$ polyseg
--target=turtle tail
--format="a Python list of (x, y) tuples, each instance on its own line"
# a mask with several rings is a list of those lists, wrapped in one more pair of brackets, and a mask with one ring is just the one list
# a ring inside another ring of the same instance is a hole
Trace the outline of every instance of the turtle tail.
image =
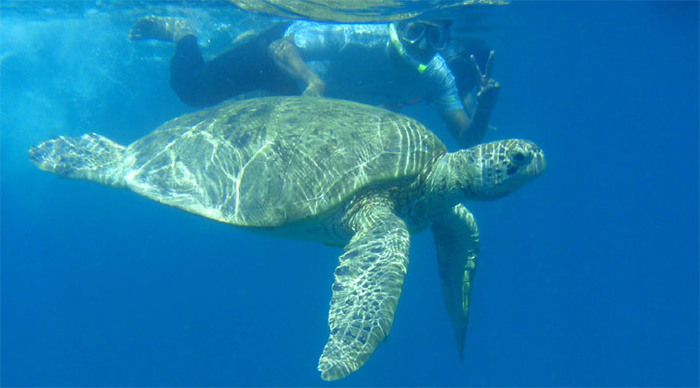
[(30, 148), (29, 155), (31, 161), (41, 169), (47, 171), (70, 178), (87, 180), (114, 187), (125, 187), (126, 183), (123, 175), (122, 162), (127, 148), (95, 133), (77, 137), (67, 137), (61, 136)]

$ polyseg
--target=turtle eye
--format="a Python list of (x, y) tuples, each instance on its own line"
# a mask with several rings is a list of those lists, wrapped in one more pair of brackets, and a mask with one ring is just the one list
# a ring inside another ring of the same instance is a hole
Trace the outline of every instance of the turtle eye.
[(516, 149), (508, 151), (508, 156), (510, 160), (513, 164), (517, 166), (521, 166), (529, 163), (532, 158), (532, 154), (529, 152), (525, 152), (520, 149)]

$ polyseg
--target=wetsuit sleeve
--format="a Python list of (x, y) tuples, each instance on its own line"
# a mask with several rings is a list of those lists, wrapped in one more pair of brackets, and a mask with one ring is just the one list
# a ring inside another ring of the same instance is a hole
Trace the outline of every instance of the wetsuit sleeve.
[(442, 57), (438, 53), (429, 63), (425, 73), (428, 82), (430, 83), (429, 88), (431, 91), (427, 97), (428, 102), (434, 105), (440, 111), (447, 111), (459, 109), (465, 109), (459, 97), (455, 77)]

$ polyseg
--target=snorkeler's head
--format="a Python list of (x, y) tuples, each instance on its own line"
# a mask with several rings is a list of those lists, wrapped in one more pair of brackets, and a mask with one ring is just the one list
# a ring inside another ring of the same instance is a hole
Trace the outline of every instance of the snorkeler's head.
[(421, 62), (427, 62), (439, 51), (444, 49), (449, 41), (449, 31), (452, 20), (436, 20), (434, 21), (405, 21), (397, 22), (396, 27), (399, 39), (407, 52)]

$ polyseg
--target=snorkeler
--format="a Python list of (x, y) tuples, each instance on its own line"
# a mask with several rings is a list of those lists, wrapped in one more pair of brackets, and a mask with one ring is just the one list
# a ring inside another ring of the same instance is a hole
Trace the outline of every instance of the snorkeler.
[(450, 20), (435, 21), (403, 21), (386, 24), (331, 24), (306, 21), (298, 21), (291, 25), (283, 38), (272, 43), (270, 47), (277, 65), (304, 86), (304, 95), (323, 96), (348, 99), (375, 105), (412, 104), (423, 100), (435, 108), (460, 147), (468, 147), (480, 142), (486, 132), (491, 111), (497, 100), (500, 85), (490, 78), (492, 54), (488, 60), (486, 73), (481, 73), (473, 56), (469, 60), (479, 73), (479, 83), (472, 93), (467, 93), (465, 100), (469, 98), (468, 113), (458, 91), (454, 75), (439, 51), (448, 48)]
[[(277, 24), (239, 44), (208, 62), (203, 59), (193, 30), (183, 18), (147, 16), (138, 20), (131, 29), (130, 40), (153, 39), (176, 42), (176, 52), (171, 61), (171, 86), (183, 102), (196, 107), (209, 106), (235, 96), (256, 91), (269, 95), (312, 95), (348, 99), (397, 110), (406, 105), (424, 101), (435, 107), (460, 147), (467, 147), (481, 141), (487, 129), (491, 111), (497, 101), (500, 85), (491, 78), (493, 52), (489, 57), (483, 74), (473, 56), (466, 58), (457, 57), (462, 51), (450, 56), (450, 65), (461, 66), (457, 74), (468, 79), (458, 81), (438, 51), (455, 53), (448, 44), (450, 21), (414, 21), (385, 24), (329, 24), (304, 21)], [(457, 85), (466, 85), (469, 89), (458, 92)]]

